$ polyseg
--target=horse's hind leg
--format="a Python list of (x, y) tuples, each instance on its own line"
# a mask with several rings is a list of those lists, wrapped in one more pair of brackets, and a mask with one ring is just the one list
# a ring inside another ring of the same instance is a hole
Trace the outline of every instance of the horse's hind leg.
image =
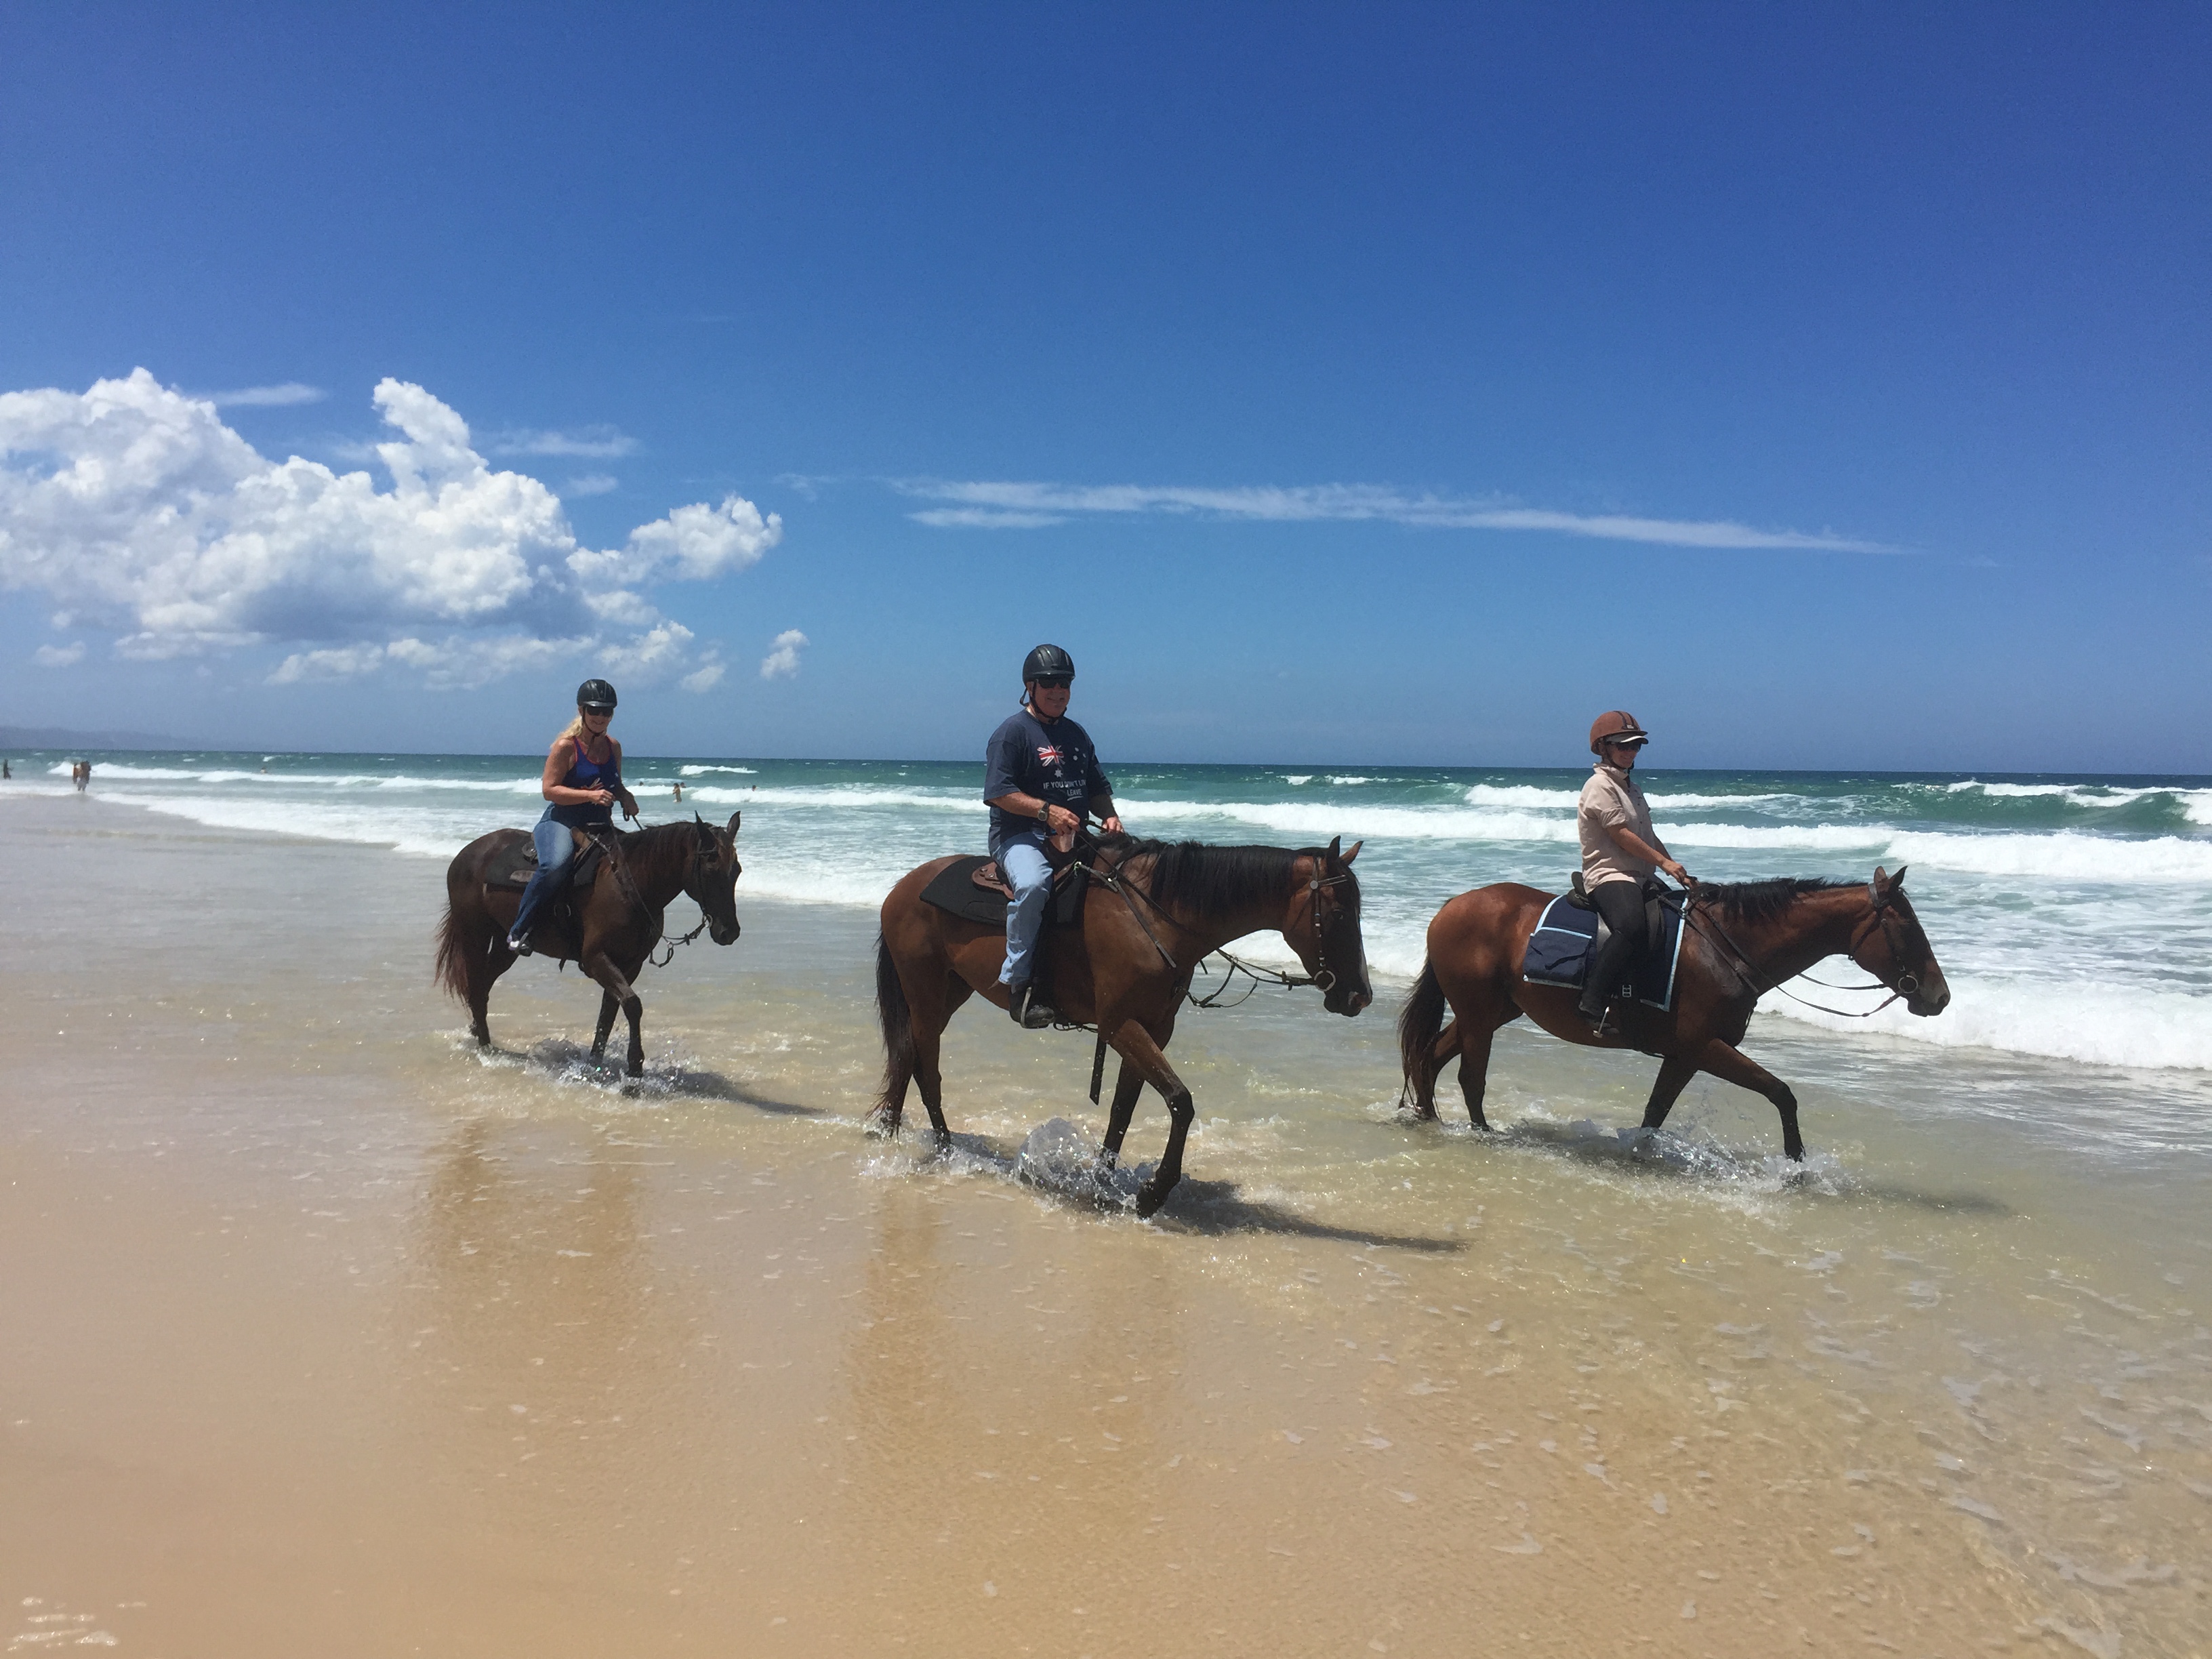
[(1682, 1055), (1667, 1055), (1654, 1083), (1641, 1127), (1652, 1132), (1661, 1128), (1686, 1085), (1698, 1068), (1696, 1059)]
[(937, 1004), (926, 1018), (917, 1009), (913, 1027), (915, 1050), (914, 1078), (930, 1120), (939, 1150), (949, 1149), (951, 1137), (942, 1109), (942, 1082), (939, 1062), (941, 1034), (954, 1012), (973, 994), (971, 987), (956, 975), (945, 975)]
[(1460, 1029), (1457, 1020), (1448, 1021), (1429, 1044), (1413, 1074), (1407, 1079), (1410, 1101), (1401, 1096), (1401, 1109), (1414, 1121), (1433, 1121), (1437, 1115), (1435, 1102), (1436, 1085), (1445, 1065), (1460, 1047)]
[(1486, 1075), (1496, 1026), (1474, 1020), (1462, 1019), (1455, 1023), (1460, 1032), (1459, 1047), (1461, 1060), (1458, 1081), (1472, 1127), (1486, 1131), (1489, 1128), (1483, 1105), (1486, 1088)]
[(1785, 1154), (1793, 1160), (1802, 1161), (1804, 1150), (1797, 1119), (1797, 1103), (1790, 1088), (1728, 1043), (1715, 1037), (1708, 1042), (1699, 1055), (1696, 1067), (1767, 1097), (1781, 1116)]

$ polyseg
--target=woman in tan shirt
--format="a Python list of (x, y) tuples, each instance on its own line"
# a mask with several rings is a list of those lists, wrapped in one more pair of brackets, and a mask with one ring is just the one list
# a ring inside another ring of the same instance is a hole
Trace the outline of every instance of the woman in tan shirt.
[(1577, 823), (1586, 890), (1610, 932), (1590, 962), (1577, 1010), (1594, 1031), (1603, 1033), (1607, 1004), (1647, 945), (1643, 886), (1656, 870), (1661, 870), (1686, 886), (1692, 878), (1665, 848), (1652, 827), (1648, 804), (1632, 775), (1638, 752), (1650, 738), (1632, 715), (1622, 709), (1601, 714), (1590, 730), (1590, 749), (1598, 760), (1578, 801)]

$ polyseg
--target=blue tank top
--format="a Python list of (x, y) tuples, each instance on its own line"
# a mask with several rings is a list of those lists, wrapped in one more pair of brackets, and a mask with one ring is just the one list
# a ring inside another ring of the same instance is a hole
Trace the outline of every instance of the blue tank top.
[[(604, 788), (617, 792), (622, 786), (617, 764), (593, 763), (587, 757), (582, 740), (575, 741), (574, 760), (561, 781), (562, 787), (586, 790)], [(547, 815), (555, 821), (574, 828), (612, 822), (612, 807), (594, 803), (558, 803), (549, 805)]]

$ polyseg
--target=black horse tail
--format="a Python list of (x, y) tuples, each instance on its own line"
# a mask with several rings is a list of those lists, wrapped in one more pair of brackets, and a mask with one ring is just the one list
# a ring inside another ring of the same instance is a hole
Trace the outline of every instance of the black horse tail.
[(1423, 970), (1399, 1018), (1398, 1030), (1405, 1084), (1401, 1100), (1427, 1074), (1433, 1045), (1442, 1029), (1448, 1004), (1432, 963), (1425, 958)]
[(471, 979), (465, 957), (470, 945), (458, 921), (453, 907), (450, 903), (436, 932), (436, 946), (433, 977), (450, 994), (466, 1004), (470, 998)]
[(895, 961), (886, 941), (879, 933), (876, 955), (877, 1004), (886, 1054), (883, 1097), (884, 1105), (895, 1107), (894, 1095), (902, 1096), (916, 1060), (911, 1013)]

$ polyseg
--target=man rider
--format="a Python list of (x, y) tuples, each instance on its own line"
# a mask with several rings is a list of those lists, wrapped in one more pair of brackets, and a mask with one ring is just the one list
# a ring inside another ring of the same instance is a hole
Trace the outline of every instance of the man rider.
[(1630, 713), (1616, 709), (1600, 715), (1590, 729), (1589, 746), (1597, 761), (1579, 796), (1577, 823), (1586, 891), (1611, 932), (1591, 959), (1577, 1012), (1595, 1034), (1604, 1035), (1607, 1001), (1647, 945), (1644, 885), (1657, 868), (1686, 887), (1692, 879), (1656, 835), (1644, 795), (1632, 775), (1638, 753), (1650, 738)]
[(1044, 852), (1048, 838), (1067, 851), (1087, 810), (1112, 834), (1123, 829), (1088, 732), (1066, 714), (1075, 670), (1068, 653), (1052, 644), (1041, 644), (1029, 653), (1021, 669), (1025, 689), (1023, 708), (1000, 725), (988, 741), (984, 797), (990, 808), (989, 851), (1016, 895), (1008, 909), (1006, 955), (999, 981), (1008, 988), (1010, 1016), (1025, 1029), (1042, 1029), (1055, 1023), (1056, 1012), (1039, 1000), (1032, 985), (1036, 944), (1050, 895), (1051, 870)]

